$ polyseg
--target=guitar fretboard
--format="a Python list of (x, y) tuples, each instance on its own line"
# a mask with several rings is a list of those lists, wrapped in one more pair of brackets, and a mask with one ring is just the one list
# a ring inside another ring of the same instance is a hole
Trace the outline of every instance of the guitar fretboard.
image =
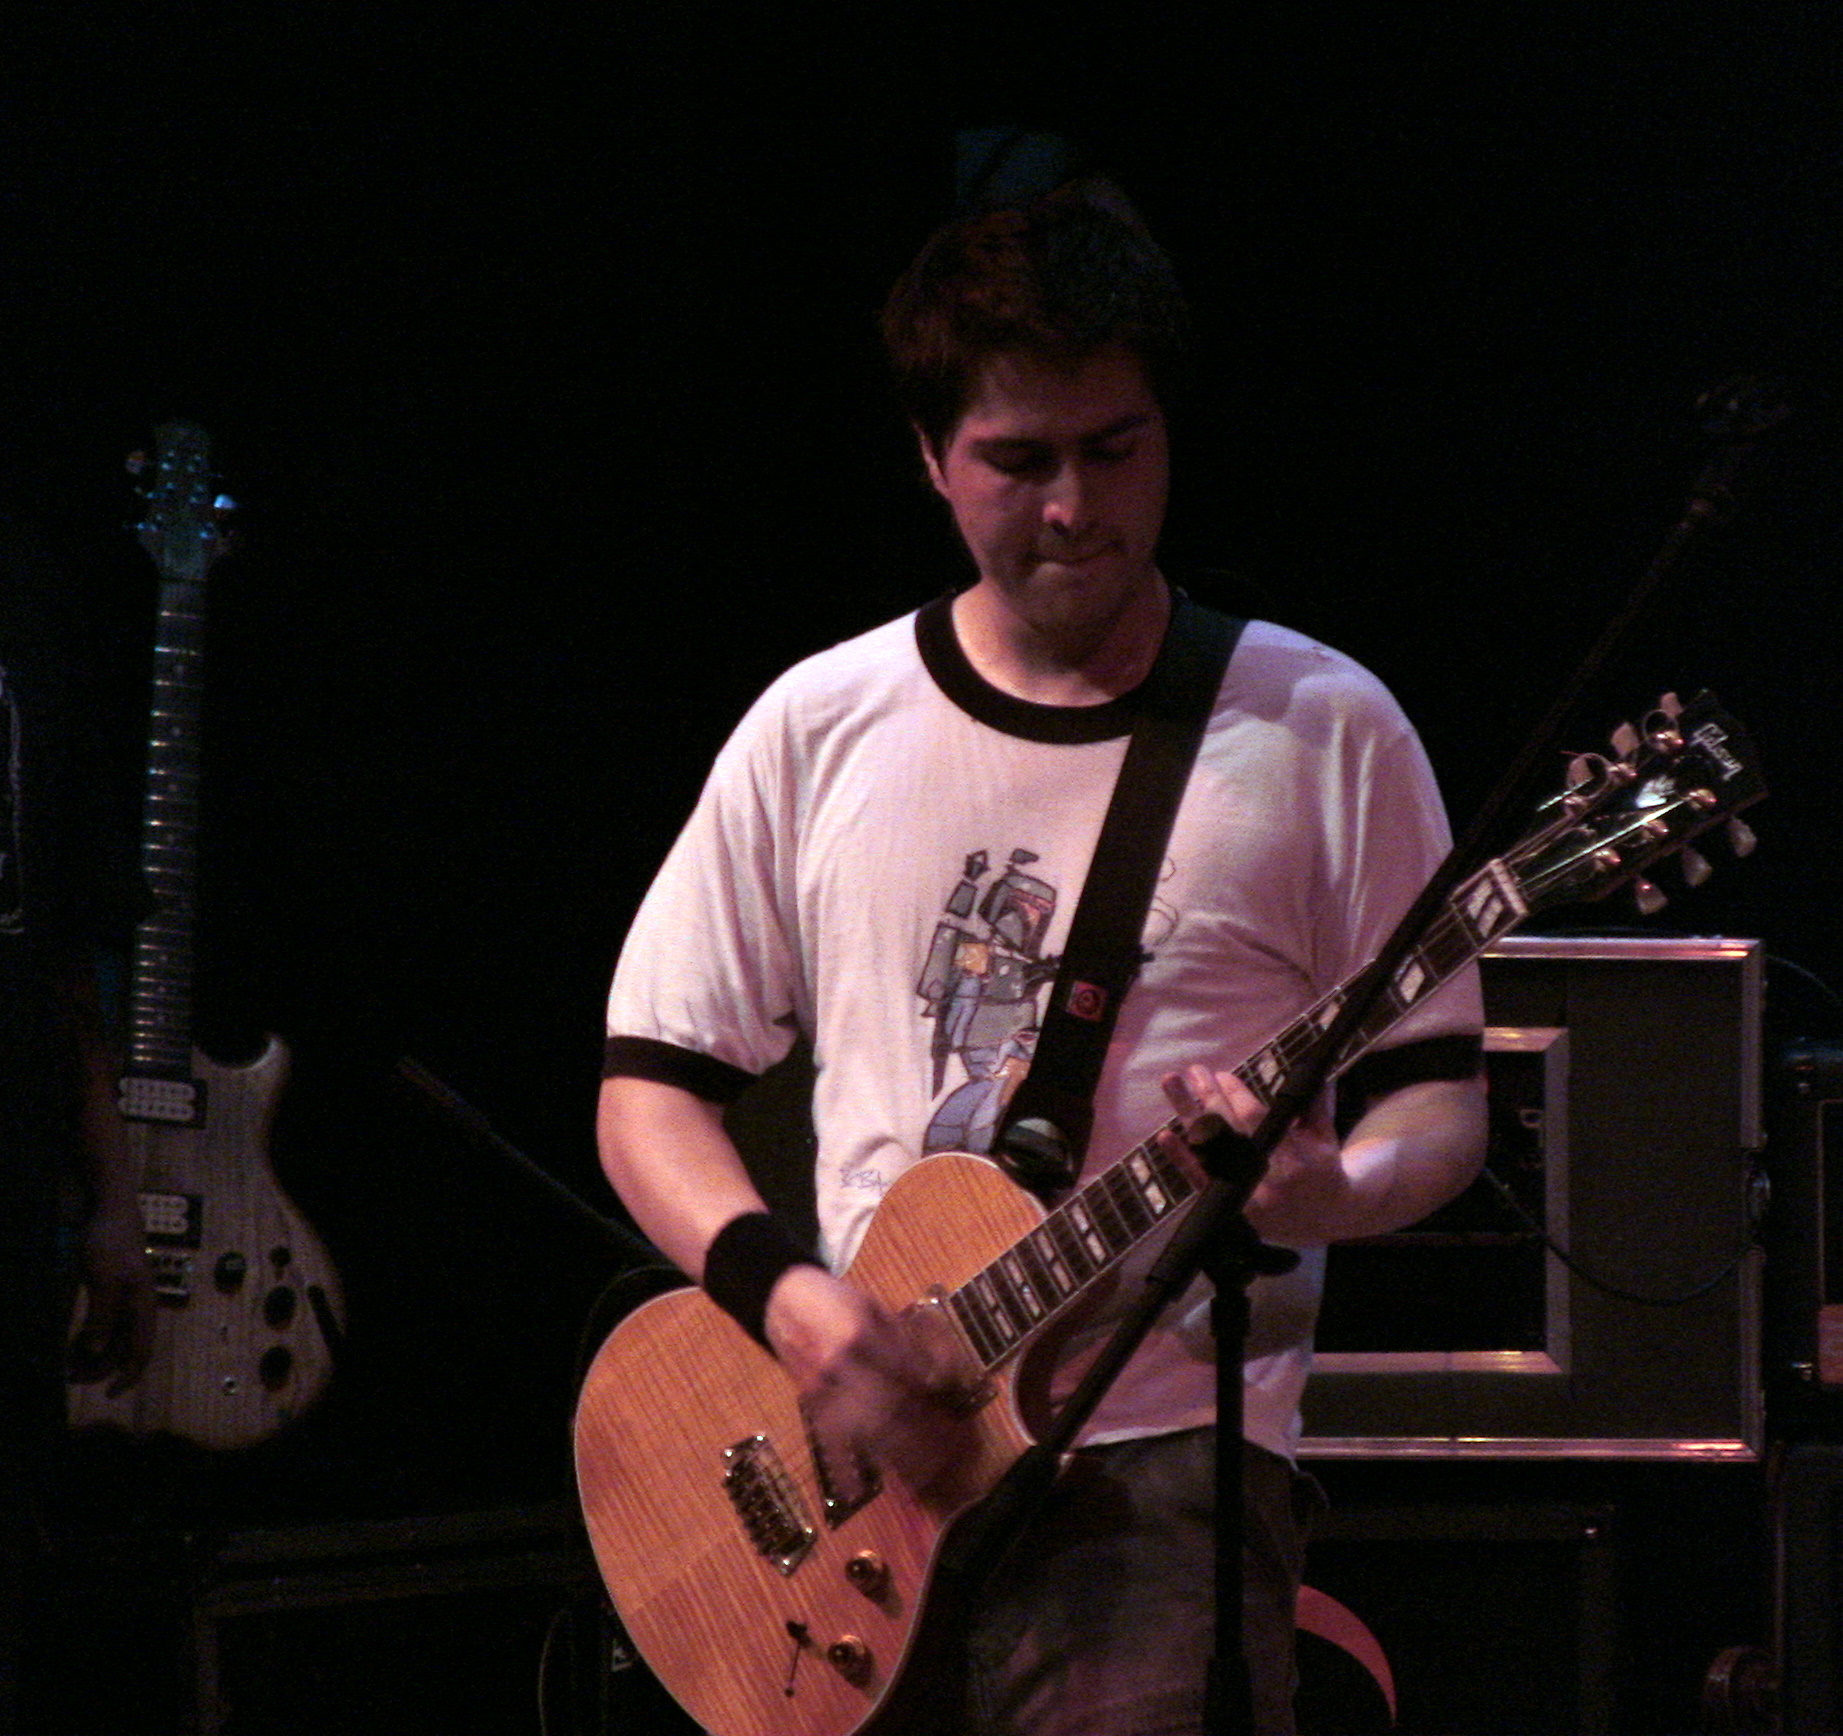
[(204, 586), (196, 581), (170, 579), (162, 583), (155, 650), (148, 765), (141, 861), (154, 908), (137, 927), (130, 998), (129, 1068), (132, 1073), (173, 1076), (186, 1074), (190, 1064), (194, 946), (193, 894), (196, 865), (198, 810), (198, 751), (204, 623)]
[(1113, 1265), (1197, 1191), (1189, 1174), (1158, 1147), (1156, 1134), (1087, 1184), (999, 1258), (950, 1295), (947, 1302), (966, 1337), (989, 1371), (1060, 1307)]
[[(1502, 860), (1493, 860), (1458, 887), (1429, 926), (1420, 944), (1404, 958), (1344, 1046), (1337, 1065), (1347, 1065), (1499, 936), (1514, 928), (1528, 911), (1515, 876)], [(1318, 1046), (1367, 972), (1331, 991), (1235, 1071), (1265, 1107), (1272, 1107), (1296, 1067)]]
[[(1039, 1225), (945, 1300), (968, 1342), (989, 1372), (1056, 1312), (1120, 1260), (1199, 1191), (1189, 1172), (1160, 1148), (1161, 1136), (1182, 1131), (1175, 1118), (1077, 1191)], [(1514, 875), (1500, 858), (1457, 887), (1415, 950), (1399, 965), (1342, 1051), (1341, 1061), (1353, 1059), (1523, 916), (1527, 908)], [(1235, 1071), (1266, 1107), (1280, 1096), (1290, 1073), (1322, 1040), (1362, 977), (1332, 990)]]

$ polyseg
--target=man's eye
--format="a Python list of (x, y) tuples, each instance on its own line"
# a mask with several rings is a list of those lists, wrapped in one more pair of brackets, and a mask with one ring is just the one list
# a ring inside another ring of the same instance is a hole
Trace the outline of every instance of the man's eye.
[(1052, 465), (1052, 461), (1047, 454), (1029, 452), (1017, 453), (1003, 453), (993, 456), (990, 461), (994, 468), (1006, 476), (1017, 478), (1040, 476), (1047, 473)]

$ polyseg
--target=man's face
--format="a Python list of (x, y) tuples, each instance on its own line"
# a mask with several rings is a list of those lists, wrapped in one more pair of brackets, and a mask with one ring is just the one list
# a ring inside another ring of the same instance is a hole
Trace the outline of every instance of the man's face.
[(967, 410), (938, 455), (922, 442), (929, 477), (947, 502), (983, 581), (1015, 616), (1042, 632), (1084, 631), (1111, 621), (1159, 580), (1154, 559), (1169, 487), (1166, 421), (1135, 355), (1115, 345), (1072, 364), (1007, 353), (988, 362)]

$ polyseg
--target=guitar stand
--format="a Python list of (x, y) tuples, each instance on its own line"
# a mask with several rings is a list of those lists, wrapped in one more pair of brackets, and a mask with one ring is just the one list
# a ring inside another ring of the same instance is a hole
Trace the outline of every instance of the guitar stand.
[(414, 1057), (404, 1054), (395, 1062), (394, 1077), (475, 1148), (503, 1161), (508, 1170), (521, 1176), (591, 1240), (624, 1258), (628, 1265), (659, 1266), (661, 1257), (649, 1244), (614, 1218), (607, 1216), (501, 1135), (482, 1112)]

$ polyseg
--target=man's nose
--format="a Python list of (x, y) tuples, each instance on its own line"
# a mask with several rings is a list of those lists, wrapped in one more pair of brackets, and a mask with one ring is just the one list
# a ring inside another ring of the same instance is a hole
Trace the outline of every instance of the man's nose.
[(1069, 462), (1060, 466), (1046, 489), (1043, 504), (1043, 516), (1046, 523), (1062, 531), (1075, 531), (1086, 525), (1091, 507), (1091, 487), (1084, 468), (1079, 462)]

